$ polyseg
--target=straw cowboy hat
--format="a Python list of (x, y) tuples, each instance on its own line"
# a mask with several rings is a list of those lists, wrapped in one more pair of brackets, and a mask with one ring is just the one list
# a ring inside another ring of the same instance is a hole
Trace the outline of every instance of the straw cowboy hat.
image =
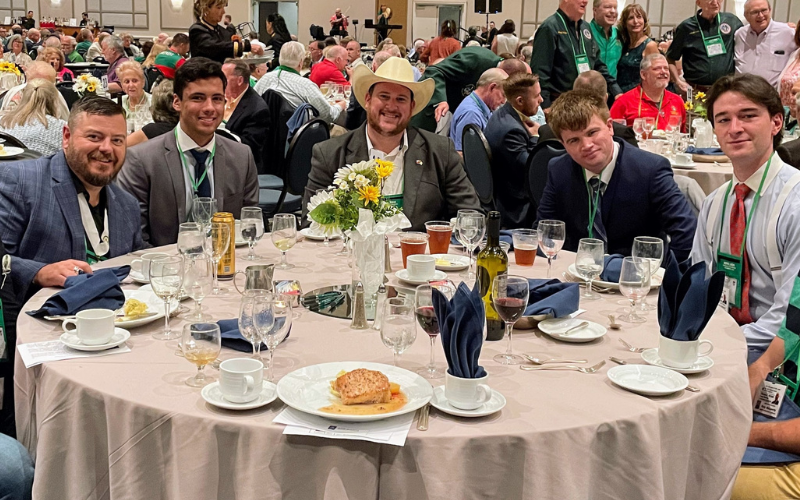
[(406, 87), (413, 93), (414, 107), (412, 111), (412, 116), (423, 110), (430, 100), (435, 90), (435, 82), (431, 79), (416, 83), (411, 65), (407, 60), (397, 57), (389, 57), (374, 73), (365, 65), (360, 65), (355, 68), (352, 77), (353, 91), (359, 104), (365, 107), (365, 97), (373, 85), (379, 83), (395, 83)]

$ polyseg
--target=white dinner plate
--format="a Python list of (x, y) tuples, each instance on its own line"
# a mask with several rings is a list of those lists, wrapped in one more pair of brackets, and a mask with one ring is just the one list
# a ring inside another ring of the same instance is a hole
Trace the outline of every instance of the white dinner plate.
[(127, 341), (130, 337), (130, 332), (124, 329), (116, 327), (114, 334), (108, 342), (98, 345), (88, 345), (83, 343), (74, 331), (64, 333), (60, 336), (60, 340), (68, 347), (78, 350), (91, 352), (110, 349), (118, 346)]
[(129, 274), (133, 281), (139, 284), (149, 284), (149, 278), (144, 276), (141, 272), (133, 270), (131, 270)]
[(468, 268), (471, 260), (466, 256), (447, 254), (434, 254), (432, 255), (436, 260), (436, 269), (443, 271), (458, 271)]
[[(300, 411), (334, 420), (349, 421), (376, 421), (412, 412), (425, 405), (431, 400), (433, 389), (429, 382), (418, 374), (401, 368), (379, 363), (351, 361), (318, 364), (298, 369), (281, 378), (277, 385), (278, 396), (287, 405)], [(408, 402), (401, 408), (393, 412), (374, 415), (349, 415), (333, 414), (320, 411), (321, 408), (337, 402), (330, 390), (330, 382), (334, 380), (340, 371), (351, 371), (359, 368), (379, 371), (388, 377), (389, 381), (400, 385), (401, 391), (408, 397)]]
[(667, 395), (686, 389), (689, 380), (683, 375), (670, 369), (649, 365), (628, 364), (612, 367), (607, 373), (608, 378), (615, 384), (629, 391), (648, 396), (660, 396)]
[(673, 370), (683, 374), (693, 374), (700, 373), (709, 369), (714, 366), (714, 361), (708, 356), (700, 356), (694, 364), (689, 368), (678, 368), (667, 365), (662, 361), (658, 354), (658, 348), (651, 348), (642, 352), (641, 356), (644, 361), (651, 365), (657, 366)]
[(681, 169), (692, 170), (697, 168), (697, 164), (693, 161), (692, 161), (688, 163), (676, 163), (674, 160), (670, 159), (670, 162), (673, 168)]
[(246, 403), (235, 403), (224, 399), (218, 381), (214, 382), (202, 388), (201, 395), (205, 401), (217, 407), (232, 410), (247, 410), (261, 407), (270, 403), (277, 398), (277, 392), (275, 384), (266, 380), (263, 380), (262, 390), (257, 399)]
[[(663, 280), (665, 270), (662, 266), (651, 279), (651, 288), (656, 289), (660, 287)], [(592, 283), (596, 286), (615, 290), (619, 290), (619, 282), (607, 282), (596, 278)], [(574, 278), (586, 282), (585, 278), (580, 275), (577, 271), (574, 263), (569, 265), (567, 272)]]
[(445, 386), (439, 386), (433, 389), (433, 396), (430, 401), (431, 405), (438, 410), (451, 415), (470, 418), (481, 417), (493, 414), (501, 410), (506, 404), (506, 399), (499, 391), (492, 389), (492, 398), (475, 410), (465, 410), (456, 408), (450, 405), (445, 396)]
[(538, 329), (555, 339), (567, 342), (576, 343), (590, 342), (605, 335), (607, 330), (601, 325), (597, 323), (589, 321), (586, 327), (576, 330), (566, 335), (563, 334), (571, 328), (577, 326), (586, 320), (578, 318), (555, 318), (542, 321), (538, 324)]
[(395, 276), (402, 282), (413, 285), (417, 286), (425, 284), (428, 284), (429, 281), (439, 281), (443, 280), (447, 278), (447, 274), (445, 272), (438, 270), (435, 271), (433, 276), (427, 279), (421, 280), (410, 279), (408, 275), (408, 271), (406, 269), (402, 269), (396, 272), (395, 271)]
[(17, 156), (23, 153), (24, 153), (24, 149), (16, 147), (6, 146), (5, 146), (2, 153), (0, 153), (0, 156), (5, 157), (10, 157)]
[[(325, 235), (320, 232), (313, 230), (310, 228), (303, 228), (300, 232), (304, 237), (310, 240), (315, 241), (324, 241)], [(329, 241), (330, 241), (342, 238), (340, 234), (329, 234), (328, 237)]]
[[(130, 329), (145, 325), (158, 320), (163, 320), (165, 313), (163, 300), (154, 294), (150, 285), (146, 285), (136, 290), (124, 290), (126, 300), (132, 298), (142, 301), (148, 306), (147, 312), (155, 314), (138, 319), (133, 319), (125, 321), (116, 321), (115, 325), (120, 328)], [(170, 305), (170, 313), (173, 313), (179, 306), (178, 300), (173, 300)]]

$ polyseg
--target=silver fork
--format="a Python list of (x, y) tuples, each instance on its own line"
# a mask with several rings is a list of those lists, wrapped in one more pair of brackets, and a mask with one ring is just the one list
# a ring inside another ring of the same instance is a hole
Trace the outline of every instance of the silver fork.
[(522, 354), (522, 356), (532, 363), (539, 365), (551, 363), (585, 363), (588, 361), (584, 359), (566, 359), (550, 358), (544, 359), (540, 358), (536, 358), (526, 354)]
[(548, 370), (570, 370), (590, 374), (596, 372), (607, 363), (604, 360), (590, 367), (581, 367), (574, 365), (552, 365), (534, 366), (520, 365), (520, 369), (525, 371)]
[(624, 340), (622, 338), (618, 338), (619, 341), (628, 351), (638, 353), (644, 352), (648, 348), (641, 348), (635, 347), (628, 343)]

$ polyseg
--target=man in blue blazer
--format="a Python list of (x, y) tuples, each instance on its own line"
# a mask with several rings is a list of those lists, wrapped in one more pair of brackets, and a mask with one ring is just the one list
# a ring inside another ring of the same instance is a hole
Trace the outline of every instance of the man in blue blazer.
[(126, 254), (142, 247), (139, 206), (135, 198), (112, 183), (125, 160), (127, 127), (122, 108), (112, 100), (100, 97), (88, 97), (78, 101), (71, 111), (68, 124), (63, 131), (63, 151), (50, 157), (18, 162), (0, 163), (0, 238), (12, 258), (10, 276), (18, 293), (27, 298), (40, 287), (63, 286), (67, 277), (83, 272), (91, 273), (90, 263)]
[(685, 260), (691, 251), (697, 220), (675, 182), (669, 162), (664, 158), (632, 147), (623, 141), (613, 137), (612, 123), (606, 103), (594, 93), (582, 89), (565, 92), (554, 103), (549, 116), (550, 125), (565, 147), (568, 154), (551, 160), (548, 170), (548, 178), (537, 214), (537, 220), (552, 219), (564, 221), (566, 225), (566, 239), (563, 249), (575, 251), (581, 238), (591, 237), (605, 240), (607, 253), (630, 255), (634, 237), (640, 236), (656, 236), (669, 241), (669, 247), (679, 261)]

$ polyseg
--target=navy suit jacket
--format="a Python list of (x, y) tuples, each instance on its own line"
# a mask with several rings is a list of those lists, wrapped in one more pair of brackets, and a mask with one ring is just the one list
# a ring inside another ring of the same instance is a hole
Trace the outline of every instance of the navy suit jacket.
[(261, 97), (249, 86), (226, 123), (225, 128), (239, 137), (242, 143), (250, 147), (258, 173), (263, 171), (263, 146), (270, 118), (268, 107)]
[[(85, 235), (75, 187), (63, 151), (53, 156), (25, 161), (0, 163), (0, 237), (12, 259), (11, 266), (11, 277), (18, 292), (24, 296), (28, 296), (28, 289), (39, 270), (45, 265), (69, 259), (86, 261)], [(112, 184), (105, 187), (108, 207), (109, 240), (110, 248), (108, 257), (112, 258), (143, 248), (140, 225), (141, 217), (137, 201), (120, 187)]]
[(530, 227), (535, 214), (525, 185), (529, 156), (537, 143), (537, 137), (531, 135), (525, 127), (515, 109), (508, 102), (494, 111), (487, 124), (484, 133), (492, 153), (492, 173), (494, 185), (494, 199), (501, 216), (501, 227), (506, 228)]
[[(680, 262), (689, 257), (697, 224), (696, 218), (674, 180), (672, 170), (668, 160), (660, 156), (634, 148), (619, 139), (615, 139), (620, 148), (613, 174), (602, 198), (601, 207), (602, 220), (608, 237), (607, 254), (617, 253), (627, 256), (631, 255), (633, 240), (638, 236), (670, 237), (669, 247)], [(567, 154), (549, 161), (548, 176), (536, 220), (552, 219), (564, 221), (566, 226), (566, 239), (563, 249), (576, 252), (580, 238), (588, 238), (589, 206), (589, 197), (583, 169)], [(668, 250), (665, 243), (665, 257)]]

